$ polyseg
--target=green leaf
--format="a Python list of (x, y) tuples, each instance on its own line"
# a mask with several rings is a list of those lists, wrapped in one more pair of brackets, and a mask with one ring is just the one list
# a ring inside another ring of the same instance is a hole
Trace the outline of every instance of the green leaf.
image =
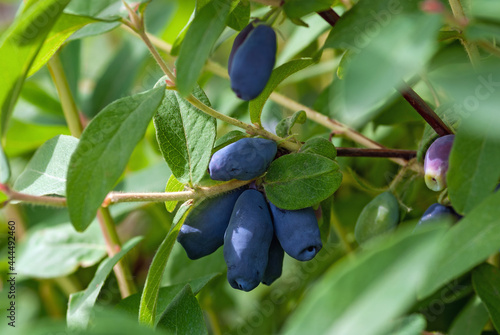
[(267, 197), (273, 204), (282, 209), (293, 210), (309, 207), (327, 198), (337, 190), (340, 185), (342, 179), (342, 175), (337, 164), (330, 159), (315, 154), (305, 153), (296, 153), (283, 156), (272, 162), (264, 179), (264, 186)]
[(67, 217), (63, 216), (44, 223), (39, 223), (34, 230), (30, 231), (28, 235), (20, 246), (19, 257), (17, 260), (16, 268), (19, 274), (29, 276), (40, 278), (54, 278), (64, 276), (73, 273), (79, 266), (86, 267), (92, 266), (106, 255), (106, 246), (98, 224), (95, 220), (84, 233), (80, 233), (76, 232), (70, 223)]
[(474, 296), (467, 304), (455, 319), (452, 324), (448, 335), (478, 335), (482, 334), (483, 329), (487, 323), (489, 318), (488, 313), (484, 305), (478, 297)]
[(242, 0), (232, 0), (231, 10), (227, 19), (227, 25), (231, 28), (236, 29), (234, 30), (240, 31), (248, 25), (250, 17), (250, 2)]
[(180, 229), (191, 208), (187, 203), (184, 203), (177, 212), (173, 222), (174, 224), (166, 236), (155, 255), (149, 269), (140, 302), (139, 317), (139, 323), (150, 326), (150, 327), (154, 326), (156, 318), (159, 296), (159, 290), (164, 271), (173, 246), (175, 242)]
[(205, 63), (208, 58), (212, 48), (225, 27), (225, 23), (231, 7), (230, 0), (223, 0), (219, 1), (213, 1), (206, 5), (196, 14), (187, 31), (179, 51), (179, 57), (177, 61), (177, 86), (180, 93), (183, 97), (189, 95), (194, 88)]
[(344, 79), (339, 84), (339, 96), (332, 100), (335, 112), (340, 121), (355, 127), (361, 126), (370, 118), (379, 112), (376, 107), (382, 102), (393, 94), (395, 88), (402, 80), (410, 77), (422, 69), (433, 54), (436, 47), (436, 37), (441, 21), (439, 16), (420, 15), (416, 16), (402, 16), (395, 17), (384, 27), (380, 31), (365, 48), (356, 50), (345, 67)]
[(132, 335), (172, 335), (164, 331), (151, 329), (138, 324), (136, 320), (123, 313), (107, 307), (99, 306), (99, 310), (94, 313), (92, 320), (92, 325), (84, 331), (75, 331), (69, 330), (64, 319), (53, 319), (49, 321), (41, 319), (36, 319), (26, 325), (20, 326), (20, 334), (40, 335), (55, 334), (74, 334), (97, 335), (109, 334)]
[(28, 76), (30, 76), (38, 71), (41, 67), (45, 65), (49, 60), (69, 37), (75, 32), (88, 24), (95, 22), (93, 19), (86, 17), (64, 14), (64, 12), (58, 19), (51, 31), (49, 33), (30, 69)]
[(61, 134), (70, 134), (69, 130), (67, 126), (55, 125), (41, 125), (23, 122), (15, 117), (11, 119), (6, 135), (5, 146), (4, 148), (6, 155), (10, 157), (17, 156), (37, 150), (39, 147), (52, 138)]
[(304, 143), (300, 149), (300, 152), (304, 153), (308, 153), (315, 154), (334, 160), (337, 155), (337, 151), (335, 147), (332, 142), (324, 138), (320, 137), (315, 137), (308, 140)]
[(497, 1), (493, 0), (475, 0), (472, 4), (471, 10), (471, 14), (475, 17), (493, 20), (496, 21), (500, 21), (500, 5)]
[(281, 82), (289, 76), (311, 65), (315, 62), (312, 58), (305, 58), (303, 59), (293, 60), (280, 66), (273, 71), (263, 91), (260, 93), (258, 97), (250, 101), (249, 106), (250, 117), (252, 123), (256, 123), (261, 124), (261, 116), (264, 105), (271, 94), (278, 86)]
[(127, 12), (123, 6), (121, 1), (115, 0), (73, 0), (68, 6), (64, 12), (75, 15), (85, 16), (97, 19), (104, 20), (115, 21), (120, 19)]
[(498, 131), (493, 122), (491, 125), (484, 128), (482, 133), (477, 133), (473, 131), (465, 125), (459, 128), (454, 140), (449, 160), (449, 169), (446, 176), (449, 196), (454, 209), (459, 213), (464, 215), (469, 213), (472, 209), (484, 200), (494, 189), (497, 184), (500, 177), (500, 170), (496, 167), (500, 165), (500, 140), (493, 134)]
[[(157, 311), (165, 311), (174, 299), (188, 283), (194, 294), (198, 294), (212, 279), (219, 275), (213, 273), (208, 275), (181, 283), (159, 288)], [(133, 317), (137, 317), (141, 299), (141, 293), (136, 293), (120, 301), (115, 307), (119, 310), (123, 310)], [(160, 319), (161, 315), (157, 315), (154, 324), (156, 325)]]
[[(179, 192), (184, 190), (185, 184), (180, 182), (176, 179), (174, 175), (171, 175), (169, 179), (168, 180), (166, 187), (165, 192)], [(166, 201), (165, 204), (167, 211), (171, 213), (173, 212), (178, 202), (179, 201)]]
[(486, 23), (480, 22), (471, 22), (471, 24), (467, 25), (465, 32), (466, 37), (468, 41), (480, 41), (486, 39), (498, 39), (500, 36), (500, 27), (497, 22), (497, 24)]
[(110, 31), (120, 26), (122, 24), (119, 22), (95, 22), (97, 23), (92, 23), (82, 28), (69, 37), (69, 40), (74, 40), (81, 39), (87, 37), (99, 35)]
[(378, 35), (383, 28), (390, 24), (392, 20), (398, 19), (398, 16), (413, 13), (421, 13), (420, 6), (421, 0), (408, 0), (404, 1), (384, 0), (372, 1), (374, 0), (360, 0), (349, 10), (343, 15), (335, 25), (325, 43), (325, 47), (329, 48), (352, 49), (362, 49), (366, 47), (372, 38)]
[(389, 323), (396, 317), (401, 316), (415, 301), (415, 290), (423, 284), (438, 251), (442, 229), (411, 236), (410, 231), (404, 230), (379, 241), (357, 254), (340, 261), (326, 273), (322, 277), (311, 289), (285, 324), (283, 334), (287, 335), (298, 334), (352, 334), (375, 335), (385, 334)]
[(307, 118), (306, 112), (302, 110), (296, 112), (290, 117), (281, 120), (276, 126), (276, 134), (281, 137), (286, 137), (290, 135), (292, 127), (297, 123), (299, 124), (303, 124), (306, 122)]
[(5, 184), (8, 182), (11, 176), (11, 171), (9, 161), (5, 153), (2, 145), (0, 143), (0, 183)]
[(85, 114), (90, 118), (94, 117), (99, 111), (109, 104), (123, 96), (125, 92), (130, 92), (137, 75), (142, 69), (141, 65), (148, 55), (147, 49), (143, 47), (141, 40), (133, 40), (131, 41), (125, 41), (110, 60), (108, 65), (103, 73), (96, 81), (95, 87), (90, 98), (84, 107)]
[(484, 304), (488, 312), (494, 326), (497, 331), (500, 331), (500, 270), (492, 265), (485, 263), (473, 271), (472, 276), (473, 285), (476, 292)]
[(424, 330), (425, 330), (426, 326), (426, 320), (424, 316), (420, 314), (412, 314), (402, 318), (396, 321), (394, 327), (393, 325), (392, 331), (387, 335), (421, 335)]
[(284, 47), (277, 56), (277, 64), (280, 65), (286, 62), (310, 45), (316, 41), (319, 36), (331, 27), (325, 20), (318, 15), (313, 15), (304, 19), (305, 23), (310, 27), (295, 27), (292, 33), (287, 39)]
[[(60, 101), (52, 93), (47, 91), (43, 86), (33, 81), (26, 81), (20, 95), (20, 99), (16, 106), (14, 114), (16, 118), (29, 122), (31, 119), (23, 115), (23, 111), (28, 110), (28, 108), (35, 108), (39, 115), (43, 116), (43, 121), (41, 123), (37, 117), (33, 122), (48, 124), (58, 124), (65, 125), (66, 123)], [(31, 107), (24, 107), (26, 103)]]
[[(500, 59), (495, 57), (487, 57), (481, 62), (481, 66), (473, 68), (469, 62), (458, 64), (444, 65), (429, 74), (429, 78), (433, 83), (437, 90), (444, 93), (449, 98), (449, 102), (447, 110), (462, 119), (460, 126), (466, 126), (473, 132), (482, 138), (485, 129), (500, 128), (500, 115), (497, 111), (500, 104), (500, 95), (497, 93), (500, 86)], [(489, 131), (490, 135), (500, 141), (500, 132)]]
[(324, 11), (330, 8), (333, 4), (333, 0), (309, 0), (305, 1), (301, 0), (286, 0), (284, 4), (283, 8), (286, 14), (290, 18), (299, 18), (310, 13)]
[(71, 136), (60, 135), (53, 138), (40, 147), (31, 159), (25, 169), (17, 179), (14, 185), (14, 189), (20, 192), (37, 196), (54, 194), (64, 196), (66, 195), (66, 177), (70, 159), (78, 144), (79, 140)]
[(175, 334), (181, 335), (204, 334), (208, 334), (201, 308), (189, 284), (186, 284), (185, 286), (163, 313), (158, 325), (159, 328), (163, 328)]
[(487, 198), (450, 229), (441, 242), (441, 250), (438, 256), (435, 266), (431, 269), (431, 273), (425, 286), (418, 292), (420, 297), (426, 297), (451, 280), (465, 273), (488, 258), (488, 256), (496, 252), (500, 249), (500, 226), (498, 223), (498, 217), (500, 217), (500, 191)]
[(7, 128), (7, 124), (19, 95), (24, 81), (27, 76), (31, 66), (47, 36), (63, 10), (70, 0), (42, 0), (34, 3), (17, 17), (13, 24), (8, 29), (0, 38), (0, 73), (2, 73), (2, 84), (0, 87), (0, 104), (1, 108), (0, 129), (1, 135), (5, 134)]
[[(163, 100), (154, 117), (154, 122), (158, 143), (163, 156), (177, 180), (182, 183), (189, 183), (195, 185), (203, 178), (209, 163), (212, 148), (216, 135), (216, 120), (196, 108), (183, 98), (177, 92), (168, 90), (165, 94)], [(202, 90), (198, 88), (193, 94), (205, 104), (210, 105), (209, 101)]]
[(189, 20), (180, 32), (174, 41), (172, 45), (171, 52), (169, 53), (173, 56), (178, 56), (179, 54), (182, 43), (184, 40), (188, 30), (195, 16), (196, 10), (195, 10), (191, 16)]
[(334, 195), (332, 195), (320, 203), (321, 213), (321, 220), (319, 224), (320, 232), (323, 243), (329, 240), (331, 229), (333, 213), (332, 214), (333, 207)]
[(66, 317), (69, 328), (73, 330), (84, 329), (87, 327), (92, 314), (93, 307), (102, 288), (106, 279), (113, 270), (113, 267), (134, 247), (144, 238), (140, 237), (134, 237), (122, 246), (121, 250), (112, 257), (105, 260), (100, 264), (92, 280), (89, 284), (86, 290), (71, 294), (69, 298), (68, 308)]
[(103, 110), (91, 121), (82, 134), (80, 141), (70, 161), (67, 179), (67, 202), (72, 223), (78, 231), (83, 231), (93, 219), (107, 194), (114, 186), (123, 172), (136, 145), (144, 135), (151, 119), (162, 99), (166, 88), (161, 86), (149, 91), (120, 99), (109, 105)]

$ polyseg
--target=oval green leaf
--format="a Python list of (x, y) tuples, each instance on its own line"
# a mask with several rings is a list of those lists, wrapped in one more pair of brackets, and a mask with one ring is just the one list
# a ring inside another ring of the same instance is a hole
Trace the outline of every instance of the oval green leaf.
[[(39, 52), (50, 31), (67, 4), (70, 0), (47, 0), (34, 2), (21, 13), (5, 33), (0, 38), (0, 73), (2, 73), (2, 84), (0, 87), (0, 102), (1, 114), (0, 132), (3, 136), (7, 128), (7, 124), (19, 95), (25, 79), (26, 78), (35, 58)], [(42, 24), (38, 23), (39, 20)]]
[[(186, 183), (197, 184), (203, 177), (206, 172), (210, 160), (211, 152), (216, 135), (216, 119), (205, 114), (193, 106), (176, 92), (172, 91), (167, 91), (163, 100), (154, 117), (154, 122), (158, 143), (163, 156), (177, 180), (182, 183)], [(202, 90), (197, 88), (193, 94), (205, 104), (210, 105), (208, 99)]]
[(123, 172), (136, 145), (141, 140), (152, 117), (156, 111), (164, 95), (165, 87), (160, 86), (149, 91), (120, 99), (107, 106), (87, 126), (74, 153), (71, 158), (67, 178), (67, 200), (71, 221), (77, 231), (84, 231), (95, 217), (98, 209), (101, 205), (107, 194), (114, 186)]
[(94, 305), (103, 286), (106, 279), (113, 270), (113, 267), (134, 247), (144, 238), (139, 236), (133, 238), (123, 245), (120, 251), (112, 257), (105, 260), (100, 264), (92, 280), (89, 284), (86, 290), (74, 293), (70, 295), (69, 300), (67, 314), (67, 319), (68, 327), (73, 330), (78, 329), (84, 330), (87, 327), (92, 314)]
[(496, 330), (500, 332), (500, 270), (496, 267), (489, 264), (485, 263), (474, 270), (472, 274), (472, 280), (475, 291), (481, 299), (485, 306), (488, 312), (492, 322)]
[(342, 175), (337, 164), (333, 161), (329, 159), (318, 155), (307, 153), (296, 153), (283, 156), (273, 162), (264, 178), (264, 186), (267, 197), (273, 204), (280, 208), (290, 210), (300, 209), (312, 206), (327, 198), (337, 190), (341, 183), (342, 179)]
[(71, 136), (60, 135), (51, 139), (41, 146), (33, 156), (25, 169), (17, 179), (14, 185), (14, 190), (25, 193), (38, 196), (54, 194), (64, 196), (66, 195), (66, 177), (70, 159), (78, 144), (79, 140)]

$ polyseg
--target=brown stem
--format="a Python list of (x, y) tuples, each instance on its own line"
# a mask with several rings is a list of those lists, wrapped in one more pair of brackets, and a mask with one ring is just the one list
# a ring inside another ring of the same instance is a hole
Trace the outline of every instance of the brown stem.
[(319, 12), (317, 13), (327, 22), (333, 27), (337, 22), (340, 18), (340, 16), (331, 8), (325, 11)]
[(379, 149), (357, 148), (351, 148), (337, 147), (337, 156), (342, 157), (373, 157), (396, 158), (401, 158), (407, 160), (409, 160), (416, 157), (416, 151), (412, 150), (388, 149)]
[[(410, 104), (424, 119), (436, 132), (438, 135), (442, 136), (452, 134), (451, 130), (449, 129), (439, 117), (425, 102), (412, 88), (405, 83), (403, 83), (403, 87), (397, 89), (402, 95)], [(336, 24), (340, 17), (332, 8), (328, 10), (323, 12), (318, 13), (321, 17), (333, 27)]]
[(439, 136), (442, 136), (452, 134), (452, 131), (448, 127), (430, 107), (410, 86), (405, 83), (398, 89), (403, 97), (424, 119), (435, 131)]

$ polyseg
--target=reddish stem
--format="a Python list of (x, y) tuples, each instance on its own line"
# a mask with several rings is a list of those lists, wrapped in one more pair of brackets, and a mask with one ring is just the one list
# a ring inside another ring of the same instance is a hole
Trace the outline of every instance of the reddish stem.
[(337, 22), (340, 18), (340, 16), (331, 8), (325, 11), (319, 12), (317, 13), (327, 22), (333, 27)]
[(406, 101), (414, 108), (435, 131), (439, 136), (442, 136), (452, 134), (452, 131), (448, 127), (432, 109), (410, 86), (405, 83), (398, 89)]
[(380, 149), (358, 148), (351, 148), (337, 147), (337, 156), (342, 157), (373, 157), (396, 158), (400, 158), (404, 159), (409, 160), (416, 157), (416, 151), (412, 150), (388, 149)]

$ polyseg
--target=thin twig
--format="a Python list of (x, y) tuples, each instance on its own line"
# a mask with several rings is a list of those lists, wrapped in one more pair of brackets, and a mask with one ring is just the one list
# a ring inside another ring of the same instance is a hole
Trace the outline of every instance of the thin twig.
[(388, 149), (378, 149), (356, 148), (351, 148), (337, 147), (337, 156), (344, 157), (374, 157), (401, 158), (407, 160), (409, 160), (416, 157), (416, 151), (412, 150)]
[(403, 83), (398, 89), (404, 98), (424, 119), (434, 130), (439, 136), (442, 136), (452, 134), (452, 131), (448, 127), (432, 109), (410, 86), (405, 83)]
[(66, 207), (67, 205), (66, 198), (62, 197), (50, 196), (38, 196), (22, 193), (13, 190), (9, 190), (4, 193), (9, 197), (9, 201), (18, 201), (29, 204), (35, 204), (44, 206), (59, 207)]
[(245, 181), (233, 180), (228, 182), (209, 187), (199, 187), (193, 190), (177, 192), (166, 192), (134, 193), (128, 193), (110, 192), (104, 202), (104, 206), (108, 206), (112, 204), (124, 202), (154, 202), (177, 201), (184, 201), (192, 199), (196, 199), (216, 196), (223, 193), (229, 192), (248, 184), (254, 180)]

